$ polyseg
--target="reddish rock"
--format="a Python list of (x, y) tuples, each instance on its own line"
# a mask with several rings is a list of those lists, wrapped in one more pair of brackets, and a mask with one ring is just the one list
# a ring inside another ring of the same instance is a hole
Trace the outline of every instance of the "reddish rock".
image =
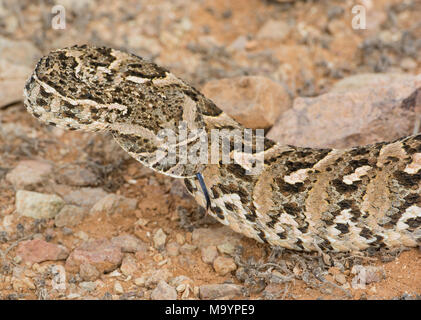
[[(297, 98), (294, 102), (293, 108), (284, 112), (270, 131), (267, 137), (279, 143), (307, 147), (315, 147), (320, 148), (324, 147), (345, 148), (360, 145), (364, 145), (382, 141), (391, 141), (404, 136), (412, 134), (414, 126), (416, 115), (421, 107), (421, 75), (415, 77), (409, 75), (405, 77), (383, 76), (387, 79), (366, 75), (362, 78), (344, 80), (335, 87), (335, 91), (313, 98)], [(358, 86), (358, 81), (364, 83), (364, 87)]]
[(31, 264), (35, 263), (39, 263), (45, 261), (49, 261), (64, 260), (68, 257), (69, 253), (68, 249), (64, 246), (51, 243), (38, 239), (22, 241), (17, 248), (16, 255), (21, 257), (23, 261)]
[(78, 272), (81, 264), (86, 263), (93, 266), (101, 273), (110, 272), (119, 267), (122, 261), (123, 255), (120, 247), (114, 244), (109, 239), (99, 239), (86, 242), (74, 250), (70, 255), (66, 262), (66, 270), (74, 273)]

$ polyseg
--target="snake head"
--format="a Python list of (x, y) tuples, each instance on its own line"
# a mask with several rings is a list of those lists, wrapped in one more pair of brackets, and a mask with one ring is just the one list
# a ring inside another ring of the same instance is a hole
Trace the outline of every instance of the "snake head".
[[(204, 117), (214, 117), (222, 112), (199, 92), (163, 68), (140, 57), (114, 49), (102, 47), (93, 47), (84, 45), (56, 50), (40, 59), (33, 73), (28, 80), (24, 88), (25, 105), (29, 112), (44, 123), (70, 130), (99, 131), (110, 131), (119, 144), (132, 156), (145, 165), (162, 173), (178, 178), (191, 177), (204, 169), (205, 163), (193, 163), (180, 154), (185, 155), (185, 146), (192, 147), (186, 153), (198, 151), (197, 143), (206, 144), (207, 130)], [(165, 158), (165, 152), (170, 156)]]

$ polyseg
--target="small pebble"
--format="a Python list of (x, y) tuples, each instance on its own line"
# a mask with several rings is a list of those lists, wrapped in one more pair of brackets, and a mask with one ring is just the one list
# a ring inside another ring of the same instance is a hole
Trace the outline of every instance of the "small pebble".
[(169, 242), (166, 246), (166, 250), (168, 255), (172, 257), (178, 256), (180, 251), (180, 245), (176, 242)]
[(136, 278), (135, 277), (134, 282), (137, 286), (141, 286), (141, 287), (145, 285), (145, 277), (138, 277), (140, 278)]
[(123, 274), (127, 276), (132, 276), (137, 270), (138, 269), (136, 261), (131, 255), (128, 255), (123, 258), (123, 259), (120, 269)]
[(234, 297), (242, 295), (242, 287), (238, 285), (232, 284), (208, 284), (206, 285), (201, 285), (198, 289), (194, 290), (195, 295), (200, 296), (200, 298), (205, 300), (216, 299), (231, 299)]
[(416, 68), (417, 66), (417, 64), (415, 60), (409, 57), (403, 58), (400, 64), (401, 68), (405, 70), (412, 70)]
[(345, 285), (343, 284), (347, 283), (346, 277), (342, 274), (336, 274), (334, 277), (335, 281), (342, 285)]
[(79, 283), (79, 287), (82, 289), (87, 291), (90, 292), (94, 291), (96, 288), (96, 283), (94, 282), (88, 281), (83, 282)]
[(229, 257), (225, 257), (219, 256), (214, 260), (213, 265), (213, 266), (215, 270), (218, 274), (223, 276), (230, 273), (230, 272), (235, 271), (237, 267), (233, 259)]
[(169, 270), (165, 269), (159, 269), (157, 270), (152, 270), (145, 275), (146, 278), (145, 285), (148, 288), (152, 288), (157, 285), (159, 281), (163, 280), (164, 281), (168, 281), (171, 276), (172, 278), (172, 274)]
[(182, 234), (178, 233), (176, 235), (176, 241), (179, 245), (183, 245), (185, 242), (185, 238)]
[(161, 250), (164, 248), (166, 241), (167, 236), (164, 231), (161, 228), (157, 230), (154, 235), (153, 238), (154, 247), (159, 250)]
[(198, 248), (194, 245), (191, 245), (191, 244), (186, 243), (180, 247), (180, 253), (185, 254), (191, 254)]
[(218, 251), (222, 254), (233, 255), (235, 251), (235, 246), (231, 243), (227, 242), (217, 246)]
[(100, 272), (92, 265), (88, 263), (82, 263), (80, 266), (79, 273), (81, 277), (84, 281), (94, 281), (99, 278), (100, 274)]
[(114, 284), (114, 289), (115, 293), (119, 294), (123, 294), (124, 292), (122, 285), (121, 286), (120, 282), (116, 281)]
[(216, 246), (206, 246), (201, 249), (201, 253), (202, 261), (208, 264), (212, 264), (217, 257), (218, 257), (218, 253), (217, 248)]
[(121, 247), (122, 252), (129, 253), (135, 253), (140, 250), (145, 250), (147, 246), (147, 245), (133, 235), (125, 234), (127, 235), (122, 235), (115, 237), (112, 238), (111, 241), (114, 244), (120, 247)]

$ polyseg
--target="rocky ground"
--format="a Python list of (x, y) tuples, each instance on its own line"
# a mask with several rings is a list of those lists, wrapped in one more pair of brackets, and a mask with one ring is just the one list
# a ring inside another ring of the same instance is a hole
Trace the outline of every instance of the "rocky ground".
[[(25, 111), (21, 101), (23, 84), (40, 56), (55, 48), (86, 43), (111, 46), (138, 54), (165, 66), (200, 89), (233, 117), (250, 127), (266, 127), (269, 137), (283, 143), (311, 146), (345, 147), (397, 138), (420, 130), (421, 84), (421, 5), (419, 1), (375, 0), (358, 1), (366, 8), (367, 30), (351, 29), (353, 1), (266, 1), (260, 0), (236, 1), (216, 0), (128, 1), (124, 2), (83, 0), (39, 1), (4, 1), (0, 3), (0, 299), (7, 299), (417, 299), (421, 293), (421, 253), (419, 248), (352, 254), (325, 255), (293, 252), (257, 243), (232, 232), (204, 214), (179, 181), (154, 173), (132, 159), (108, 136), (66, 131), (42, 125)], [(66, 8), (66, 29), (54, 30), (51, 26), (51, 8), (58, 2)]]

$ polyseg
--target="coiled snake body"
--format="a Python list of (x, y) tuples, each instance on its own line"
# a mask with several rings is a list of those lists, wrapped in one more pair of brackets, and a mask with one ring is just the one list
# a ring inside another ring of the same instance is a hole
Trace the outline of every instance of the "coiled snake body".
[[(105, 47), (75, 46), (54, 51), (40, 60), (24, 88), (25, 106), (29, 112), (43, 122), (70, 130), (109, 131), (123, 149), (140, 162), (161, 173), (184, 179), (186, 186), (200, 205), (206, 207), (208, 202), (211, 215), (234, 230), (259, 241), (295, 250), (352, 251), (370, 248), (405, 246), (413, 247), (421, 244), (421, 135), (406, 137), (390, 143), (381, 143), (344, 150), (328, 149), (315, 149), (280, 145), (264, 138), (264, 168), (258, 175), (247, 175), (248, 164), (238, 160), (239, 151), (230, 153), (231, 163), (194, 164), (178, 161), (174, 164), (153, 161), (163, 141), (158, 136), (159, 130), (168, 129), (178, 133), (182, 122), (190, 133), (202, 127), (208, 136), (213, 129), (244, 130), (242, 126), (224, 113), (198, 91), (163, 68), (134, 55)], [(190, 137), (183, 142), (187, 145), (198, 137)], [(196, 178), (198, 172), (203, 178), (203, 184)], [(205, 196), (203, 185), (208, 195), (208, 201)]]

